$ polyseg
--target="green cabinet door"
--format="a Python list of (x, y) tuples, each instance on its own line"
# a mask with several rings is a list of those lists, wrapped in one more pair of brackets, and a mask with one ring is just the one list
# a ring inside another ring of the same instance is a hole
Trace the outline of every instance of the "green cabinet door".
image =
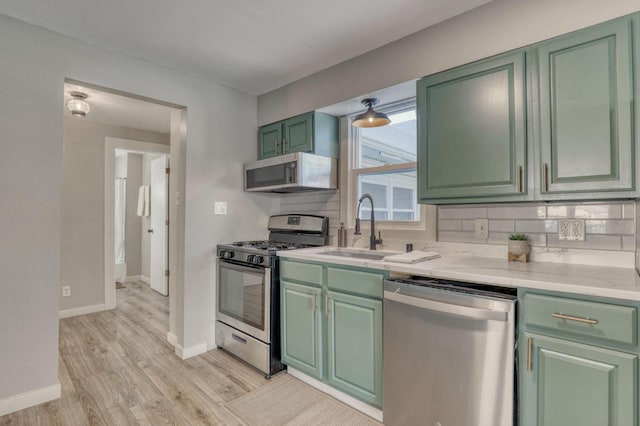
[(524, 333), (520, 338), (520, 375), (522, 382), (520, 400), (520, 426), (562, 426), (569, 425), (592, 426), (637, 426), (638, 391), (637, 387), (638, 375), (638, 356), (635, 355), (534, 334)]
[(259, 159), (263, 159), (273, 157), (282, 154), (281, 142), (282, 140), (282, 123), (280, 122), (259, 128), (258, 132), (259, 148)]
[(283, 143), (284, 149), (283, 154), (298, 152), (313, 152), (313, 113), (311, 112), (290, 118), (284, 121), (284, 139)]
[(535, 45), (539, 83), (541, 164), (539, 174), (542, 199), (554, 199), (553, 194), (607, 191), (630, 191), (635, 189), (634, 178), (635, 171), (634, 86), (634, 61), (638, 60), (638, 47), (633, 38), (638, 30), (638, 15), (635, 14)]
[(281, 281), (281, 342), (282, 346), (281, 357), (283, 363), (311, 376), (321, 380), (323, 376), (322, 335), (322, 313), (319, 307), (320, 289), (291, 283), (286, 281)]
[(525, 52), (521, 50), (423, 78), (417, 82), (418, 166), (418, 186), (420, 202), (428, 203), (500, 201), (525, 199), (527, 188), (527, 147), (525, 65)]
[(327, 323), (327, 355), (328, 367), (327, 380), (330, 385), (365, 402), (380, 407), (382, 403), (382, 301), (375, 300), (328, 291), (326, 298), (328, 302)]

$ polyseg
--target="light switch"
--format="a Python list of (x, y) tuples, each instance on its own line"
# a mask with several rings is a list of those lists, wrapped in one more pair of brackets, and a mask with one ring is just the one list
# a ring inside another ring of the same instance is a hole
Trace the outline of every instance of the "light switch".
[(217, 215), (227, 215), (227, 202), (222, 202), (216, 201), (214, 204), (214, 214)]

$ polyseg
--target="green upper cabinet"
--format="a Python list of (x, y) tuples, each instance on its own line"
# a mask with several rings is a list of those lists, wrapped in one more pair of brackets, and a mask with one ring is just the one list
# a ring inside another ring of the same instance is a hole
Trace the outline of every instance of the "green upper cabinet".
[(417, 82), (418, 138), (418, 184), (420, 201), (427, 203), (459, 202), (466, 199), (481, 200), (522, 200), (526, 198), (527, 152), (525, 56), (524, 49), (423, 78)]
[[(534, 334), (525, 333), (521, 338), (520, 353), (526, 355), (521, 357), (522, 386), (520, 422), (521, 426), (552, 426), (569, 425), (592, 426), (637, 426), (637, 392), (638, 356), (626, 353)], [(531, 359), (527, 359), (529, 348)]]
[(258, 128), (259, 159), (269, 158), (274, 156), (298, 152), (306, 152), (329, 157), (337, 158), (339, 154), (339, 123), (337, 118), (323, 113), (314, 111), (296, 116), (288, 119)]
[(282, 127), (280, 123), (269, 125), (260, 128), (258, 133), (259, 141), (259, 158), (262, 159), (273, 157), (282, 154), (281, 142), (283, 138), (282, 137)]
[(295, 368), (315, 378), (322, 379), (323, 375), (322, 328), (322, 314), (319, 308), (320, 289), (283, 281), (281, 285), (281, 318), (282, 362)]
[(544, 42), (534, 46), (539, 88), (540, 116), (540, 184), (542, 199), (567, 198), (554, 194), (630, 191), (635, 190), (635, 162), (634, 61), (638, 59), (637, 45), (633, 38), (638, 30), (638, 14), (602, 24)]
[(327, 314), (327, 343), (328, 381), (330, 385), (357, 397), (366, 402), (379, 407), (382, 405), (382, 301), (328, 291), (327, 296), (328, 305)]
[(284, 153), (303, 152), (312, 152), (314, 143), (313, 136), (313, 113), (307, 113), (285, 120), (283, 125), (284, 129), (284, 139), (283, 143), (284, 147)]
[(633, 198), (640, 196), (636, 165), (640, 158), (636, 150), (637, 129), (640, 124), (640, 109), (635, 105), (640, 97), (640, 86), (636, 80), (640, 67), (639, 39), (640, 14), (636, 13), (555, 38), (518, 50), (423, 78), (417, 82), (418, 132), (418, 174), (419, 202), (442, 204), (548, 200), (567, 200)]

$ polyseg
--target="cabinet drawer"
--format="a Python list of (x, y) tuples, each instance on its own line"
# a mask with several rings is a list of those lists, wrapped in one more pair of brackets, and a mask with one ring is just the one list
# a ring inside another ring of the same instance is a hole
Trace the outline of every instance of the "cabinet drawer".
[(282, 260), (280, 264), (280, 272), (281, 278), (313, 284), (319, 286), (323, 284), (322, 266), (318, 265), (305, 263)]
[(523, 311), (525, 324), (529, 326), (542, 327), (585, 337), (610, 340), (633, 345), (637, 345), (637, 309), (633, 307), (586, 301), (529, 293), (525, 295)]
[(337, 268), (327, 267), (328, 281), (328, 288), (334, 290), (371, 297), (382, 298), (383, 290), (383, 283), (384, 275), (370, 272), (358, 271)]

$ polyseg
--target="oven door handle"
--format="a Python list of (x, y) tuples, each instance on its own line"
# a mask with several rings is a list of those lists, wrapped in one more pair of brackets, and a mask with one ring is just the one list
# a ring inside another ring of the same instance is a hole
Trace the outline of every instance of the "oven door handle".
[(221, 267), (223, 267), (236, 270), (237, 271), (243, 272), (258, 273), (262, 274), (263, 270), (268, 268), (257, 266), (249, 266), (241, 265), (237, 263), (231, 262), (225, 261), (227, 260), (218, 259), (219, 265)]

